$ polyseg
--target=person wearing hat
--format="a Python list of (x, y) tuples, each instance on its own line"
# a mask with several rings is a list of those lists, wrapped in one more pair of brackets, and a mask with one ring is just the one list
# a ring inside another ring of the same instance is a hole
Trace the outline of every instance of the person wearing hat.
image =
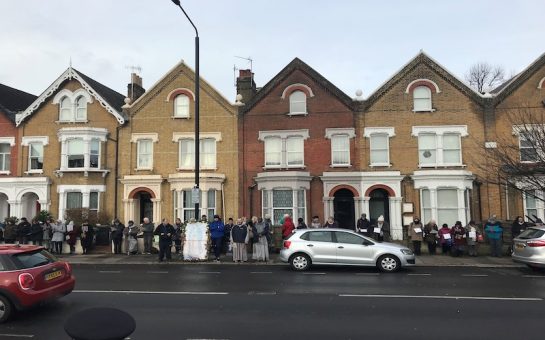
[(360, 218), (358, 219), (356, 227), (356, 232), (366, 236), (370, 235), (371, 229), (370, 221), (367, 218), (365, 213), (362, 213)]
[(127, 237), (128, 241), (127, 255), (136, 255), (138, 251), (138, 247), (137, 236), (139, 232), (139, 230), (138, 226), (134, 225), (134, 223), (131, 219), (128, 223), (127, 230), (127, 234), (126, 239)]
[(224, 224), (221, 220), (220, 215), (214, 215), (214, 220), (209, 224), (210, 236), (211, 234), (212, 247), (215, 257), (215, 261), (220, 262), (220, 256), (222, 248), (222, 244), (224, 235)]
[(453, 246), (451, 252), (454, 257), (462, 256), (464, 252), (466, 243), (466, 230), (462, 225), (461, 221), (456, 221), (455, 225), (451, 228), (451, 233), (453, 241)]
[(502, 257), (502, 249), (503, 229), (500, 222), (496, 220), (496, 215), (492, 215), (487, 222), (485, 226), (484, 231), (489, 241), (491, 254), (492, 257)]
[(373, 238), (377, 240), (378, 241), (386, 241), (386, 242), (390, 241), (390, 227), (387, 221), (385, 221), (384, 216), (380, 215), (377, 220), (376, 224), (373, 228)]
[(423, 230), (424, 228), (419, 218), (420, 217), (415, 216), (408, 229), (408, 235), (413, 244), (413, 248), (415, 255), (421, 255), (421, 244), (423, 240)]

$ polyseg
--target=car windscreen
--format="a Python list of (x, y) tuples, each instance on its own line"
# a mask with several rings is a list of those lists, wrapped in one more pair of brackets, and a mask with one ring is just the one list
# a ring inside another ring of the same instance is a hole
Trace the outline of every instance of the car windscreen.
[(309, 231), (304, 234), (300, 237), (301, 239), (309, 241), (324, 242), (333, 242), (332, 236), (332, 232), (328, 231)]
[(518, 238), (523, 239), (531, 239), (538, 238), (542, 237), (545, 233), (545, 230), (541, 229), (529, 228), (521, 233), (518, 237)]
[(27, 269), (37, 267), (58, 261), (55, 257), (45, 250), (41, 249), (43, 250), (38, 250), (30, 252), (21, 253), (15, 254), (12, 257), (15, 264), (18, 269)]

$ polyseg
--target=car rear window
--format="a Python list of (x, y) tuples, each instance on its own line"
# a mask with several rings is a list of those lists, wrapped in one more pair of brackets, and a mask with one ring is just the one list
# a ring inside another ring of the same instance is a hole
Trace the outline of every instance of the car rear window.
[(25, 269), (37, 267), (58, 261), (54, 256), (45, 250), (41, 249), (43, 250), (38, 250), (30, 252), (20, 253), (12, 255), (13, 261), (17, 267), (17, 269)]
[(521, 233), (518, 237), (518, 238), (523, 239), (531, 239), (538, 238), (542, 237), (545, 233), (545, 230), (541, 229), (529, 228)]

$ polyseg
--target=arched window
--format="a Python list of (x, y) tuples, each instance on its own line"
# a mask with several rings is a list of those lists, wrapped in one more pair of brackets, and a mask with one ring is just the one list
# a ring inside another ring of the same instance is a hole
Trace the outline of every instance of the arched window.
[(418, 86), (413, 90), (414, 110), (415, 112), (422, 111), (432, 111), (432, 101), (431, 90), (426, 86)]
[(85, 97), (81, 96), (77, 98), (76, 103), (76, 120), (86, 120), (87, 118), (87, 100)]
[(73, 116), (72, 118), (71, 102), (69, 98), (65, 96), (61, 99), (60, 103), (60, 107), (59, 120), (62, 121), (68, 121), (72, 120)]
[(190, 105), (189, 97), (185, 95), (181, 94), (177, 96), (176, 97), (174, 103), (174, 116), (177, 117), (181, 117), (188, 118), (189, 116), (189, 103)]
[(289, 98), (290, 106), (290, 114), (305, 114), (307, 113), (306, 102), (306, 94), (302, 91), (294, 91), (294, 92), (290, 94)]

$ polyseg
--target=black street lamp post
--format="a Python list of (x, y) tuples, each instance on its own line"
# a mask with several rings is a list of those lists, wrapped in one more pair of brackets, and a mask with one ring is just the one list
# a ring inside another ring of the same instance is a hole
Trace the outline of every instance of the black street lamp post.
[(195, 205), (195, 219), (199, 220), (200, 191), (199, 187), (200, 165), (200, 148), (199, 125), (199, 104), (200, 100), (199, 91), (200, 87), (199, 64), (199, 38), (198, 31), (196, 27), (181, 5), (179, 0), (172, 0), (173, 3), (180, 8), (195, 30), (196, 34), (195, 39), (195, 138), (194, 142), (195, 146), (195, 185), (192, 194), (192, 199)]

